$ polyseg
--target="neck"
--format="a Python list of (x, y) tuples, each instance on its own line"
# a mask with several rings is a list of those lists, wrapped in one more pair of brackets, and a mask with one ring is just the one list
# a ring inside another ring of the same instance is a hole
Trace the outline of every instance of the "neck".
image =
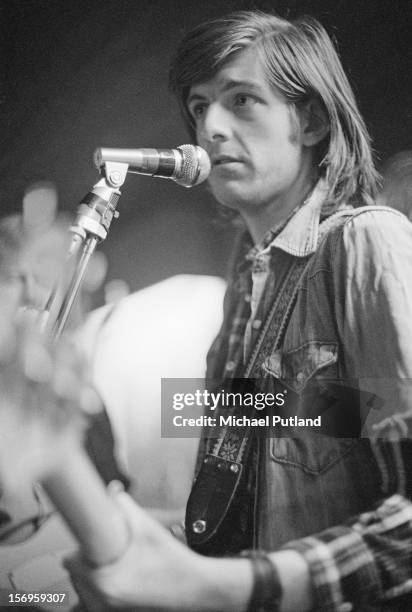
[(302, 205), (314, 186), (316, 179), (312, 170), (300, 175), (291, 188), (286, 192), (279, 194), (267, 204), (263, 204), (258, 207), (253, 207), (246, 209), (240, 211), (243, 218), (255, 244), (259, 244), (267, 232), (273, 227), (286, 220), (297, 206)]

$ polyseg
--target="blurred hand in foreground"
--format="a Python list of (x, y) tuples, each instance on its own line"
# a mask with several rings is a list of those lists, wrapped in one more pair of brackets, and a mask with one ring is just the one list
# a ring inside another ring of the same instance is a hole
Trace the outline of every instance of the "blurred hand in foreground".
[[(205, 573), (205, 566), (211, 561), (194, 553), (179, 542), (165, 529), (134, 502), (130, 496), (123, 492), (116, 491), (112, 494), (129, 527), (129, 544), (123, 555), (114, 563), (98, 568), (91, 568), (79, 554), (66, 560), (65, 565), (70, 572), (73, 583), (85, 608), (90, 612), (106, 611), (111, 607), (154, 610), (190, 610), (199, 596)], [(199, 603), (199, 610), (203, 609), (207, 602)]]

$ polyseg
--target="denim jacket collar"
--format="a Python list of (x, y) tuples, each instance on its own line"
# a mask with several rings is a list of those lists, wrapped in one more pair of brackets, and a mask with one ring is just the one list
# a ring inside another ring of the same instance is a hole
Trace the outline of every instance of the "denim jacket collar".
[(322, 207), (325, 201), (327, 186), (324, 179), (320, 179), (310, 195), (304, 203), (293, 216), (282, 231), (278, 234), (268, 246), (268, 250), (274, 247), (279, 248), (292, 255), (299, 257), (304, 257), (310, 255), (316, 250), (318, 239), (319, 224)]
[(240, 276), (250, 268), (251, 264), (257, 257), (268, 256), (273, 248), (278, 248), (296, 257), (305, 257), (315, 252), (318, 242), (319, 223), (321, 219), (322, 209), (326, 199), (327, 185), (325, 179), (320, 179), (302, 205), (293, 212), (288, 220), (282, 222), (267, 232), (260, 245), (253, 245), (248, 231), (244, 234), (239, 253), (240, 256), (236, 268)]

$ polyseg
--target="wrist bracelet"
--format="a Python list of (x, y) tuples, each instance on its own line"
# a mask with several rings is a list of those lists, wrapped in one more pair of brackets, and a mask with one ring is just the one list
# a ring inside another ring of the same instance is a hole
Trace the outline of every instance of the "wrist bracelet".
[(282, 589), (277, 569), (275, 565), (271, 560), (266, 552), (260, 550), (242, 551), (241, 556), (249, 558), (252, 564), (253, 578), (253, 586), (247, 610), (247, 612), (279, 612), (282, 593)]

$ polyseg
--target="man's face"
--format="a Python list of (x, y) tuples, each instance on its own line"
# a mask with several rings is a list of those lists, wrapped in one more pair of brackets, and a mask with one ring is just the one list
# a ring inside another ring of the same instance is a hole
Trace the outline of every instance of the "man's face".
[(239, 53), (218, 72), (214, 78), (207, 82), (192, 86), (188, 99), (188, 109), (195, 122), (198, 144), (206, 150), (211, 158), (212, 166), (209, 182), (215, 197), (220, 203), (239, 210), (244, 210), (269, 205), (283, 194), (289, 192), (297, 180), (303, 165), (303, 150), (300, 140), (300, 125), (294, 110), (266, 81), (260, 60), (255, 51), (251, 49)]

